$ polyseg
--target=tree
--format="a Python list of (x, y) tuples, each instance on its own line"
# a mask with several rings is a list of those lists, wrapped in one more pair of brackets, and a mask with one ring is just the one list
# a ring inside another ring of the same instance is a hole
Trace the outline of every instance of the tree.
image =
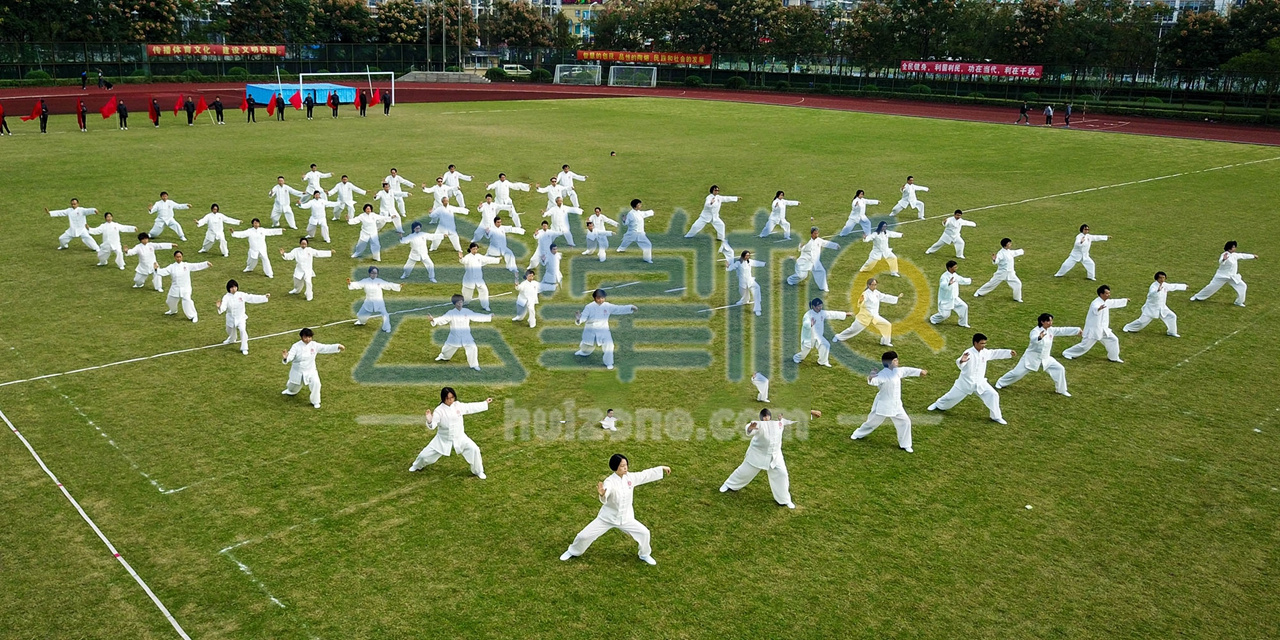
[(1218, 67), (1229, 55), (1231, 40), (1229, 21), (1213, 11), (1201, 13), (1182, 11), (1172, 31), (1161, 40), (1161, 61), (1167, 70), (1178, 71), (1189, 85), (1195, 78), (1193, 72)]
[(1221, 70), (1237, 74), (1247, 82), (1252, 83), (1255, 93), (1260, 88), (1265, 92), (1266, 98), (1265, 110), (1269, 111), (1273, 98), (1280, 85), (1280, 37), (1270, 39), (1264, 48), (1243, 53), (1232, 58), (1222, 65)]
[(803, 5), (783, 6), (775, 15), (775, 20), (768, 30), (768, 36), (772, 41), (769, 48), (772, 53), (791, 59), (793, 66), (799, 58), (803, 56), (824, 54), (829, 49), (830, 41), (827, 30), (829, 24), (818, 10)]
[(1001, 58), (1009, 63), (1036, 64), (1045, 64), (1053, 61), (1054, 53), (1054, 37), (1061, 37), (1064, 24), (1064, 13), (1062, 4), (1057, 0), (1025, 0), (1020, 3), (1001, 7), (1011, 12), (1011, 20), (1005, 25), (1001, 40)]
[(498, 0), (493, 6), (492, 16), (486, 22), (489, 40), (503, 43), (512, 47), (547, 47), (552, 45), (553, 34), (551, 24), (542, 17), (540, 9), (527, 2), (520, 1)]
[(902, 59), (897, 49), (896, 35), (893, 28), (892, 9), (885, 4), (874, 0), (864, 0), (850, 12), (848, 20), (840, 29), (838, 37), (843, 54), (862, 64), (868, 64), (880, 68), (895, 66)]
[(575, 48), (581, 44), (581, 39), (573, 33), (571, 23), (567, 16), (562, 12), (556, 12), (553, 16), (551, 21), (552, 41), (552, 46), (562, 49), (566, 49)]
[(413, 0), (388, 0), (379, 6), (376, 26), (378, 41), (386, 43), (426, 43), (427, 10), (425, 6), (416, 4)]
[(316, 0), (315, 34), (318, 41), (332, 43), (361, 43), (371, 41), (377, 34), (377, 25), (368, 9), (367, 4), (364, 0)]
[(904, 55), (923, 60), (945, 56), (947, 39), (953, 27), (957, 9), (957, 0), (891, 0), (887, 3), (892, 11), (893, 21), (898, 39), (902, 46), (901, 51)]
[(471, 6), (468, 0), (441, 0), (433, 4), (430, 9), (430, 31), (434, 42), (440, 42), (442, 33), (447, 46), (456, 46), (459, 41), (459, 14), (462, 18), (461, 33), (461, 43), (466, 46), (472, 46), (479, 36), (479, 30), (471, 10)]
[(315, 25), (315, 9), (312, 0), (236, 0), (230, 4), (227, 14), (227, 41), (237, 43), (267, 43), (312, 42)]
[(616, 0), (594, 11), (590, 23), (593, 36), (593, 46), (598, 49), (609, 50), (636, 50), (640, 45), (639, 35), (636, 27), (636, 14), (641, 11), (632, 0)]
[(1228, 16), (1233, 39), (1232, 53), (1242, 53), (1265, 49), (1270, 40), (1280, 36), (1280, 0), (1246, 0), (1242, 5), (1232, 10)]

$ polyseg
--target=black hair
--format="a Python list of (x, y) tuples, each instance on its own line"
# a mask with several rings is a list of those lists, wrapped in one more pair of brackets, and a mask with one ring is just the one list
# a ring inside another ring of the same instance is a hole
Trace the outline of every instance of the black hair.
[(348, 178), (350, 177), (346, 174), (344, 174), (340, 177), (343, 178)]
[(146, 232), (142, 232), (137, 235), (138, 240), (141, 241), (145, 239), (149, 239), (150, 237), (148, 233)]
[(1232, 240), (1225, 243), (1224, 247), (1224, 251), (1229, 251), (1233, 248), (1237, 247), (1238, 245), (1237, 241)]
[(1079, 232), (1083, 233), (1086, 228), (1090, 228), (1088, 224), (1082, 224), (1079, 228)]
[(760, 419), (766, 419), (772, 417), (770, 410), (767, 408), (762, 408), (759, 415)]
[(963, 215), (963, 211), (961, 209), (957, 209), (955, 210), (954, 210), (953, 214), (956, 214)]
[(717, 188), (718, 190), (718, 185), (714, 185), (713, 183), (709, 189), (709, 193), (713, 193)]
[(498, 176), (500, 178), (502, 178), (506, 176), (506, 174), (504, 173), (499, 173)]
[(1001, 242), (1000, 240), (1000, 245), (1002, 248), (1007, 246), (1012, 243), (1012, 239), (1005, 237), (1007, 238), (1002, 238)]
[(948, 260), (945, 266), (948, 270), (952, 267), (958, 265), (958, 263), (954, 260)]
[(775, 195), (775, 199), (782, 197), (784, 195), (784, 191), (782, 190), (778, 190)]
[(318, 166), (314, 163), (311, 163), (310, 166), (310, 168), (314, 169), (315, 168)]
[(214, 209), (219, 208), (219, 206), (217, 203), (213, 203), (210, 205), (210, 209), (211, 211)]
[(862, 189), (858, 189), (855, 194), (855, 199), (856, 197), (860, 197), (866, 192)]
[(980, 341), (984, 341), (988, 339), (985, 334), (979, 333), (975, 333), (972, 338), (972, 342), (975, 344)]
[(449, 395), (453, 395), (456, 401), (457, 397), (455, 390), (451, 387), (443, 387), (440, 392), (441, 402), (444, 403)]
[(1110, 287), (1109, 286), (1104, 284), (1104, 285), (1099, 286), (1096, 291), (1099, 296), (1105, 291), (1110, 291)]
[(447, 168), (449, 169), (453, 169), (457, 166), (453, 164), (449, 164)]
[(277, 176), (278, 181), (280, 179), (284, 179), (285, 177), (283, 175), (282, 175)]
[(251, 221), (251, 226), (253, 222), (258, 222), (260, 225), (261, 223), (260, 219), (255, 217)]
[(374, 205), (367, 203), (362, 206), (362, 211), (372, 211)]
[(562, 169), (566, 169), (569, 168), (570, 165), (568, 164), (563, 164), (562, 167)]
[(113, 216), (112, 212), (108, 211), (107, 211), (103, 213), (104, 220), (107, 216)]
[(300, 338), (313, 337), (314, 335), (312, 329), (308, 328), (302, 328), (299, 333)]
[(882, 354), (882, 362), (886, 365), (891, 362), (895, 359), (899, 357), (896, 351), (890, 350)]
[(411, 230), (421, 229), (423, 225), (420, 221), (416, 221), (411, 224)]
[(1166, 273), (1162, 271), (1157, 271), (1154, 276), (1154, 279), (1157, 280), (1162, 276), (1166, 276), (1167, 277)]
[(465, 300), (464, 296), (460, 294), (453, 294), (451, 297), (451, 303), (455, 304), (459, 301)]
[(610, 469), (616, 472), (622, 462), (627, 460), (626, 456), (620, 453), (616, 453), (611, 456), (609, 463)]
[(529, 275), (535, 275), (536, 273), (535, 269), (529, 268), (531, 269), (526, 269), (526, 273), (525, 271), (526, 276)]
[(633, 208), (637, 207), (642, 202), (640, 199), (636, 198), (631, 200), (630, 206)]
[(309, 245), (309, 241), (307, 237), (303, 236), (304, 237), (300, 237), (299, 242), (300, 246), (303, 241), (308, 242), (308, 247)]
[(1043, 327), (1044, 323), (1053, 319), (1054, 315), (1047, 313), (1043, 313), (1038, 316), (1037, 322), (1037, 326)]
[(810, 308), (823, 304), (822, 299), (816, 297), (811, 300), (809, 304)]
[(474, 242), (471, 242), (468, 247), (468, 252), (472, 249), (478, 249), (479, 247), (478, 243)]
[(238, 288), (238, 281), (232, 279), (227, 282), (226, 288), (229, 293), (233, 287)]
[(607, 297), (607, 292), (603, 289), (597, 289), (593, 291), (592, 296), (593, 300), (596, 299), (603, 299)]
[(182, 251), (180, 250), (176, 250), (172, 253), (175, 258), (179, 255), (184, 255)]
[(748, 253), (750, 253), (750, 250), (743, 250), (740, 255), (740, 260), (745, 260)]
[(915, 177), (912, 175), (908, 175), (907, 178), (907, 180), (911, 180)]

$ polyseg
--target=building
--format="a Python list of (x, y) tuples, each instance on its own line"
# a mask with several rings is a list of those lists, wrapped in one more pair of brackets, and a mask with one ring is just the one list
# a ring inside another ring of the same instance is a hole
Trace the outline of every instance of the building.
[(568, 19), (572, 34), (584, 41), (590, 40), (592, 36), (591, 27), (594, 12), (600, 10), (604, 5), (603, 0), (565, 0), (559, 11)]

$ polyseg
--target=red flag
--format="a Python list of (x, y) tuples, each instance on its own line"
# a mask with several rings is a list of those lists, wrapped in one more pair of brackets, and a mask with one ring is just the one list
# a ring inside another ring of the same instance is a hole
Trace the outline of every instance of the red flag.
[(158, 122), (160, 115), (158, 104), (153, 98), (148, 106), (148, 117), (153, 123), (158, 125)]
[(198, 102), (196, 106), (195, 116), (199, 116), (199, 115), (208, 110), (208, 105), (206, 101), (202, 95), (201, 95)]
[(371, 105), (377, 105), (381, 103), (381, 98), (380, 89), (376, 88), (373, 91)]
[(39, 118), (41, 114), (41, 105), (39, 101), (37, 101), (34, 106), (32, 111), (30, 115), (21, 117), (21, 121), (27, 121)]
[(3, 118), (4, 114), (3, 104), (1, 102), (0, 104), (0, 118)]
[(276, 95), (273, 95), (269, 100), (267, 105), (266, 110), (268, 116), (274, 116), (275, 112), (276, 104)]
[(246, 112), (249, 106), (248, 102), (249, 98), (247, 92), (246, 93), (241, 103), (240, 109), (242, 112)]
[(330, 108), (336, 108), (338, 105), (338, 98), (336, 92), (331, 92), (328, 97), (326, 101)]
[(100, 110), (103, 119), (106, 119), (117, 113), (117, 106), (118, 100), (116, 97), (112, 97)]
[(183, 106), (183, 97), (180, 93), (174, 105), (173, 112), (176, 117)]
[(297, 92), (289, 99), (289, 103), (296, 109), (294, 110), (299, 110), (302, 108), (303, 100), (302, 102), (301, 92)]

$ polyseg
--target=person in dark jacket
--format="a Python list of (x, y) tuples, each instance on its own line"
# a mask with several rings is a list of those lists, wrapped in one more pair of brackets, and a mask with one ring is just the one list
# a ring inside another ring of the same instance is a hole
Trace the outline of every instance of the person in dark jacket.
[(87, 80), (88, 74), (87, 70), (83, 70), (81, 76), (82, 90), (87, 90)]
[(384, 111), (384, 116), (389, 116), (389, 111), (392, 105), (391, 95), (391, 91), (386, 91), (381, 94), (381, 99)]
[(128, 114), (128, 109), (123, 101), (117, 101), (117, 112), (120, 130), (128, 130), (127, 124)]
[(46, 101), (42, 98), (40, 101), (40, 129), (42, 134), (47, 133), (47, 123), (49, 112)]
[(215, 100), (210, 104), (214, 111), (216, 123), (220, 126), (225, 124), (223, 117), (224, 106), (220, 99), (220, 96), (215, 96)]
[(336, 92), (331, 92), (327, 100), (328, 104), (332, 111), (332, 118), (338, 118), (338, 110), (340, 102)]
[(159, 106), (157, 99), (153, 98), (151, 105), (151, 110), (154, 114), (154, 124), (155, 128), (159, 128), (159, 122), (162, 112)]
[(286, 103), (284, 99), (281, 95), (277, 94), (275, 98), (275, 107), (277, 119), (280, 121), (285, 121), (285, 114), (284, 114)]
[(82, 132), (87, 132), (87, 109), (84, 100), (80, 100), (77, 109), (77, 119), (79, 127)]
[(315, 104), (315, 100), (313, 96), (309, 94), (304, 100), (305, 110), (306, 108), (306, 120), (313, 120), (313, 109)]
[(193, 126), (196, 106), (191, 97), (187, 96), (184, 101), (183, 108), (186, 113), (188, 122), (188, 126)]
[(360, 117), (366, 117), (366, 110), (370, 100), (370, 96), (366, 91), (362, 90), (358, 98), (359, 109)]
[(247, 113), (246, 122), (252, 122), (256, 123), (256, 113), (255, 115), (256, 101), (251, 97), (246, 97)]

